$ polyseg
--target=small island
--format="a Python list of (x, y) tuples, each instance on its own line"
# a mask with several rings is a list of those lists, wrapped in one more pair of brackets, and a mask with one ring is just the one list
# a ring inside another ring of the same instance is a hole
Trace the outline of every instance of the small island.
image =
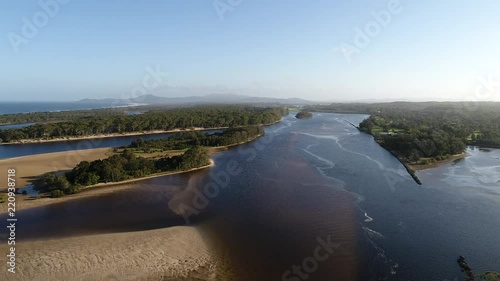
[(312, 113), (307, 111), (299, 111), (301, 112), (297, 113), (295, 117), (298, 119), (307, 119), (312, 118)]

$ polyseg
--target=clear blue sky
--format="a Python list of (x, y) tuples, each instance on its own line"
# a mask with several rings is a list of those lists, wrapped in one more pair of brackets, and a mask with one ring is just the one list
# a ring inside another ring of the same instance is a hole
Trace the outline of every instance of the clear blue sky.
[[(244, 0), (219, 16), (212, 0), (131, 1), (73, 0), (65, 4), (29, 39), (23, 36), (23, 16), (33, 23), (33, 16), (44, 12), (38, 1), (3, 1), (0, 10), (0, 62), (0, 100), (75, 100), (88, 98), (129, 96), (135, 87), (140, 86), (149, 66), (169, 73), (163, 86), (148, 89), (147, 93), (164, 96), (183, 96), (230, 92), (255, 96), (298, 97), (314, 100), (401, 99), (463, 99), (473, 96), (481, 78), (492, 74), (500, 84), (500, 1), (432, 0), (401, 0), (397, 13), (392, 13), (390, 21), (371, 37), (368, 46), (355, 45), (356, 28), (363, 30), (375, 20), (372, 12), (389, 11), (390, 0), (341, 1), (331, 0), (272, 0)], [(358, 49), (349, 62), (343, 54), (343, 42)], [(238, 2), (234, 0), (220, 0), (218, 8)], [(496, 98), (500, 95), (500, 86), (496, 85)]]

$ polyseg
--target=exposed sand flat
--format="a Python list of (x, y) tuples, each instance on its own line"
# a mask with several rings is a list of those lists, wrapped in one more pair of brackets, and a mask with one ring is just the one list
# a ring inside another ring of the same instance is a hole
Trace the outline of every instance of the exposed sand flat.
[[(147, 231), (123, 233), (103, 234), (42, 241), (32, 241), (16, 244), (17, 267), (15, 275), (4, 270), (0, 271), (0, 280), (23, 280), (30, 281), (75, 280), (95, 281), (102, 280), (217, 280), (232, 280), (227, 277), (229, 273), (225, 264), (212, 257), (209, 248), (197, 228), (184, 226)], [(7, 253), (8, 249), (6, 243), (1, 243), (0, 252)]]
[(413, 170), (418, 171), (433, 168), (439, 167), (439, 166), (454, 162), (455, 161), (465, 158), (469, 155), (465, 152), (463, 152), (463, 153), (455, 155), (452, 156), (447, 159), (433, 162), (434, 163), (426, 164), (409, 164), (407, 165), (413, 169)]
[[(32, 181), (37, 179), (42, 175), (48, 172), (71, 170), (79, 163), (84, 160), (91, 161), (107, 158), (111, 153), (110, 148), (98, 148), (96, 149), (78, 150), (41, 154), (18, 157), (0, 160), (0, 173), (4, 173), (5, 176), (8, 169), (15, 168), (16, 170), (16, 187), (20, 188), (25, 186)], [(5, 187), (7, 186), (3, 181), (1, 186)]]
[[(215, 165), (214, 161), (210, 159), (210, 163), (209, 165), (182, 171), (177, 171), (154, 174), (146, 177), (127, 180), (119, 182), (101, 183), (88, 187), (79, 193), (57, 198), (45, 198), (33, 199), (28, 196), (22, 195), (17, 195), (16, 200), (16, 209), (21, 210), (53, 204), (67, 201), (80, 199), (94, 196), (98, 196), (113, 192), (121, 191), (122, 190), (135, 187), (132, 183), (133, 183), (147, 179), (194, 171), (204, 169)], [(5, 202), (0, 204), (0, 215), (6, 213), (8, 209), (8, 204)]]

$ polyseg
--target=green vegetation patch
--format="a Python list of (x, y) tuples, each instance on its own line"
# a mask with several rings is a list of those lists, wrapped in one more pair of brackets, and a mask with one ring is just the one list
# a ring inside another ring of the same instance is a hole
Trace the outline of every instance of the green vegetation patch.
[(312, 113), (307, 111), (299, 111), (301, 112), (297, 113), (295, 117), (299, 119), (305, 119), (312, 118)]
[(154, 110), (137, 115), (109, 114), (100, 114), (63, 122), (37, 124), (23, 128), (0, 130), (0, 142), (8, 143), (23, 140), (45, 140), (63, 138), (92, 136), (103, 134), (116, 134), (133, 133), (158, 130), (165, 131), (176, 129), (185, 129), (197, 127), (209, 128), (220, 127), (234, 127), (267, 124), (271, 124), (280, 120), (282, 116), (288, 114), (288, 110), (283, 107), (226, 106), (201, 106), (197, 107)]

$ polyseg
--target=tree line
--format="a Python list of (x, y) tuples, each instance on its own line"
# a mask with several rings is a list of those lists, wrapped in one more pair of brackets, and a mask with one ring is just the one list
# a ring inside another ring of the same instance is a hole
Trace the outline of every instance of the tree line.
[(45, 123), (37, 124), (23, 128), (0, 130), (0, 142), (8, 143), (23, 140), (42, 140), (58, 138), (91, 136), (101, 134), (114, 134), (161, 130), (183, 129), (197, 127), (231, 127), (266, 124), (270, 124), (279, 121), (282, 115), (288, 114), (287, 109), (282, 107), (229, 106), (199, 106), (187, 108), (176, 108), (160, 110), (153, 110), (137, 115), (109, 114), (90, 116), (83, 116), (74, 120), (51, 123)]
[(207, 134), (197, 131), (183, 132), (177, 133), (167, 138), (147, 140), (140, 138), (134, 141), (125, 148), (138, 152), (143, 152), (148, 153), (160, 151), (181, 150), (194, 146), (207, 146), (214, 147), (232, 145), (252, 139), (264, 134), (264, 129), (260, 126), (248, 126), (246, 127), (231, 128), (223, 131), (211, 134)]
[(122, 115), (122, 116), (127, 115), (127, 113), (130, 108), (125, 109), (121, 108), (107, 108), (103, 109), (80, 110), (68, 111), (39, 112), (26, 113), (22, 113), (0, 114), (0, 125), (18, 124), (25, 123), (35, 123), (58, 122), (64, 121), (75, 120), (81, 118), (95, 117), (98, 116), (104, 117)]
[(295, 115), (296, 118), (301, 119), (305, 119), (312, 118), (312, 113), (308, 111), (303, 110), (299, 112)]

